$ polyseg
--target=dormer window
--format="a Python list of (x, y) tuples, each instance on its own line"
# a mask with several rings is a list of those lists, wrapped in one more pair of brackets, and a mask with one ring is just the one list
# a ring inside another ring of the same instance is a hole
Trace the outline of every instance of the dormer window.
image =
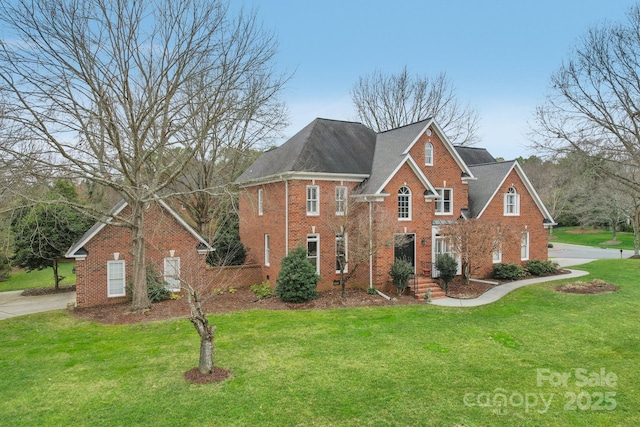
[(411, 220), (411, 192), (409, 188), (404, 186), (399, 189), (398, 194), (398, 220)]
[(518, 216), (520, 213), (520, 200), (519, 195), (513, 186), (508, 189), (507, 193), (505, 193), (504, 198), (504, 216)]
[(428, 166), (433, 166), (433, 145), (429, 142), (428, 141), (425, 145), (425, 165)]

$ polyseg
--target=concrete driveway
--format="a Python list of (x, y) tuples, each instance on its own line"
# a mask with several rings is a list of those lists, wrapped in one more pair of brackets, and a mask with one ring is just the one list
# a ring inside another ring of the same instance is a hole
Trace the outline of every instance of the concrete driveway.
[(22, 291), (16, 291), (0, 292), (0, 320), (6, 319), (12, 317), (34, 313), (62, 309), (66, 309), (68, 303), (75, 303), (76, 292), (64, 292), (55, 294), (36, 296), (21, 296)]
[(623, 250), (621, 254), (620, 249), (590, 247), (584, 246), (560, 243), (553, 243), (553, 248), (548, 249), (548, 255), (551, 260), (558, 263), (562, 267), (567, 267), (584, 264), (599, 259), (628, 258), (633, 255), (633, 251), (629, 250)]

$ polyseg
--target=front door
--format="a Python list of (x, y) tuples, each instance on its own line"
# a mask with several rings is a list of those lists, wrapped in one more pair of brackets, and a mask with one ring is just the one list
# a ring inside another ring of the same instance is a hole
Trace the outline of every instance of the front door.
[(399, 259), (403, 258), (410, 262), (413, 267), (415, 273), (415, 234), (394, 234), (394, 262)]

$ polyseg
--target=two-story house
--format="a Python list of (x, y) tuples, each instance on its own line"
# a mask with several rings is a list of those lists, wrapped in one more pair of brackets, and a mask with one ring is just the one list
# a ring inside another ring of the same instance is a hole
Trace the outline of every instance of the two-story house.
[(337, 259), (344, 250), (349, 260), (349, 236), (327, 226), (334, 218), (343, 215), (347, 202), (361, 203), (374, 216), (381, 212), (393, 217), (387, 245), (373, 254), (366, 268), (360, 270), (354, 281), (362, 286), (380, 286), (388, 280), (388, 272), (396, 257), (409, 258), (418, 273), (438, 274), (432, 266), (438, 253), (448, 252), (446, 241), (437, 234), (440, 225), (461, 218), (483, 218), (512, 224), (522, 229), (522, 241), (512, 247), (503, 247), (500, 253), (487, 260), (487, 273), (493, 262), (523, 262), (529, 259), (547, 260), (547, 234), (545, 228), (553, 224), (553, 220), (517, 161), (497, 162), (486, 150), (453, 146), (436, 122), (430, 119), (380, 133), (374, 131), (359, 123), (320, 119), (316, 119), (278, 148), (264, 153), (235, 181), (241, 188), (239, 199), (240, 235), (253, 261), (263, 264), (263, 278), (274, 284), (280, 268), (280, 261), (291, 248), (300, 245), (307, 249), (307, 257), (322, 278), (318, 289), (330, 288), (338, 278)]

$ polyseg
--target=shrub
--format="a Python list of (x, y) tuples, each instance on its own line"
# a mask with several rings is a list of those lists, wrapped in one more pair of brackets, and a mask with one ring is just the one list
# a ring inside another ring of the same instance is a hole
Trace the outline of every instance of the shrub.
[(317, 287), (317, 283), (320, 279), (314, 266), (310, 263), (306, 257), (306, 250), (302, 247), (297, 247), (281, 260), (281, 268), (276, 281), (276, 286), (275, 293), (282, 301), (287, 302), (299, 303), (312, 300), (318, 298)]
[(557, 269), (557, 264), (551, 261), (531, 260), (525, 263), (525, 268), (528, 273), (537, 276), (542, 276), (542, 275), (555, 273)]
[(372, 287), (368, 287), (370, 288), (367, 288), (367, 294), (372, 295), (376, 295), (377, 293), (376, 289)]
[(7, 280), (10, 276), (11, 268), (11, 264), (9, 259), (4, 253), (0, 253), (0, 282), (3, 282)]
[[(146, 271), (147, 293), (151, 302), (154, 303), (170, 298), (172, 294), (168, 289), (168, 284), (162, 280), (151, 266), (148, 266)], [(129, 283), (127, 286), (127, 292), (130, 299), (132, 296), (132, 292), (133, 284)]]
[(449, 254), (445, 253), (443, 254), (438, 254), (436, 260), (436, 269), (439, 271), (440, 277), (444, 283), (444, 291), (446, 295), (448, 291), (448, 284), (456, 275), (458, 267), (458, 263), (455, 257)]
[(255, 294), (256, 298), (260, 300), (268, 298), (273, 295), (273, 289), (268, 281), (264, 281), (259, 284), (255, 284), (250, 287), (250, 290)]
[(402, 257), (394, 262), (390, 269), (389, 274), (392, 278), (392, 284), (396, 287), (398, 295), (401, 295), (407, 287), (410, 276), (413, 274), (413, 267), (411, 263), (407, 260)]
[(518, 279), (522, 277), (526, 274), (525, 270), (519, 264), (503, 263), (498, 263), (493, 266), (493, 277), (497, 279), (504, 280), (514, 280)]

